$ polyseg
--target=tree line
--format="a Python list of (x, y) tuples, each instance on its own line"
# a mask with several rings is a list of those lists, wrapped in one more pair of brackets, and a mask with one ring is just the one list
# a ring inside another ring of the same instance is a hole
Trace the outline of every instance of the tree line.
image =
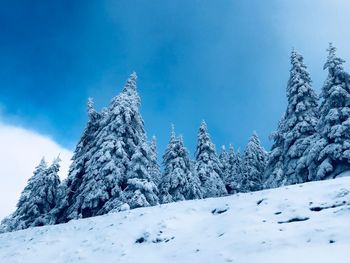
[(60, 158), (55, 159), (49, 167), (43, 158), (37, 167), (20, 197), (15, 212), (1, 222), (1, 231), (11, 231), (50, 224), (64, 223), (74, 219), (84, 218), (141, 207), (180, 201), (223, 196), (243, 192), (248, 192), (317, 180), (333, 178), (350, 168), (350, 77), (343, 67), (344, 60), (337, 56), (335, 47), (330, 43), (324, 68), (329, 73), (319, 96), (314, 92), (310, 75), (301, 54), (294, 50), (291, 53), (291, 69), (286, 91), (288, 102), (286, 111), (279, 123), (277, 129), (271, 136), (273, 143), (271, 150), (267, 153), (262, 147), (257, 134), (254, 132), (242, 154), (230, 145), (227, 151), (224, 145), (218, 155), (210, 137), (206, 123), (202, 121), (198, 130), (197, 143), (194, 159), (192, 160), (182, 137), (176, 135), (174, 127), (172, 127), (169, 142), (162, 158), (162, 170), (158, 162), (156, 139), (147, 140), (144, 122), (140, 114), (140, 99), (136, 86), (136, 73), (131, 74), (120, 94), (113, 98), (109, 106), (98, 112), (94, 109), (93, 100), (89, 99), (87, 104), (88, 122), (76, 147), (67, 178), (61, 182), (58, 175)]

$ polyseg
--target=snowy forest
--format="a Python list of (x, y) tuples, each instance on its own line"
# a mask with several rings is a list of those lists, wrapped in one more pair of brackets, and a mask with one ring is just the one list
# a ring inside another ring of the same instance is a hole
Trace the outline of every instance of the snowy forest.
[(330, 43), (324, 69), (329, 73), (318, 96), (312, 86), (312, 80), (301, 54), (293, 50), (290, 57), (291, 69), (286, 89), (287, 107), (275, 131), (271, 134), (272, 146), (268, 152), (263, 148), (256, 132), (252, 133), (247, 145), (242, 153), (231, 145), (221, 147), (219, 154), (212, 141), (205, 121), (201, 122), (198, 130), (197, 145), (193, 159), (185, 146), (184, 139), (176, 134), (174, 125), (171, 128), (169, 142), (165, 151), (162, 155), (162, 164), (158, 162), (156, 137), (147, 138), (143, 119), (139, 112), (141, 102), (136, 85), (136, 73), (131, 74), (121, 92), (111, 100), (110, 105), (99, 112), (94, 109), (93, 99), (88, 99), (87, 106), (88, 121), (79, 141), (76, 146), (67, 178), (61, 182), (58, 173), (60, 166), (59, 156), (49, 165), (42, 159), (21, 194), (15, 211), (1, 222), (0, 232), (7, 232), (39, 226), (64, 223), (74, 219), (85, 218), (142, 207), (180, 201), (224, 196), (307, 182), (334, 178), (342, 172), (350, 169), (350, 76), (343, 68), (344, 60), (336, 55), (336, 48)]

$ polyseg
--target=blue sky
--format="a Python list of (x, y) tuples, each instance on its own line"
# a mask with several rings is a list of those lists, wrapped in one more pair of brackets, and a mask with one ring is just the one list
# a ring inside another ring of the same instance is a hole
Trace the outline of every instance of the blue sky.
[(86, 101), (89, 96), (94, 97), (98, 110), (108, 104), (111, 98), (119, 93), (129, 74), (134, 70), (138, 73), (138, 87), (142, 100), (141, 110), (149, 137), (153, 134), (157, 136), (161, 155), (168, 141), (171, 122), (175, 124), (177, 133), (182, 134), (189, 149), (193, 155), (199, 123), (204, 118), (217, 148), (222, 144), (232, 144), (243, 149), (253, 130), (257, 131), (265, 147), (270, 148), (268, 136), (275, 128), (286, 106), (285, 91), (289, 73), (289, 57), (292, 46), (304, 55), (317, 91), (319, 90), (326, 76), (322, 69), (329, 40), (333, 41), (343, 59), (350, 60), (349, 4), (344, 0), (324, 0), (296, 1), (278, 0), (216, 1), (192, 0), (166, 1), (162, 0), (126, 1), (23, 1), (1, 1), (0, 19), (0, 118), (5, 122), (28, 128), (47, 135), (66, 148), (73, 149), (85, 125), (86, 119)]

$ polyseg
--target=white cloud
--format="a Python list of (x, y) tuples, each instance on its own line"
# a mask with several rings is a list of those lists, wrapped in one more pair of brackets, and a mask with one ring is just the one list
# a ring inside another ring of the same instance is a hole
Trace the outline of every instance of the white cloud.
[(60, 175), (62, 180), (67, 174), (70, 163), (72, 152), (62, 147), (48, 137), (33, 131), (27, 129), (6, 124), (0, 122), (0, 207), (0, 219), (13, 212), (21, 192), (25, 186), (29, 177), (31, 177), (34, 169), (38, 164), (43, 156), (50, 163), (59, 153), (62, 160), (61, 164)]

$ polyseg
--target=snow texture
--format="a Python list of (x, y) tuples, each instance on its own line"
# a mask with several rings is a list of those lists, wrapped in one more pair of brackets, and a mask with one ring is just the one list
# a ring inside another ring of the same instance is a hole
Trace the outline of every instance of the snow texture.
[(207, 262), (267, 263), (276, 262), (295, 263), (311, 263), (347, 262), (350, 244), (350, 177), (343, 177), (332, 180), (314, 182), (273, 189), (218, 198), (187, 201), (130, 210), (126, 207), (124, 212), (114, 213), (87, 219), (73, 220), (65, 224), (32, 228), (0, 235), (0, 262), (12, 263), (19, 262), (53, 262), (57, 263), (78, 262), (119, 262), (123, 263), (146, 262), (180, 262), (184, 263)]

